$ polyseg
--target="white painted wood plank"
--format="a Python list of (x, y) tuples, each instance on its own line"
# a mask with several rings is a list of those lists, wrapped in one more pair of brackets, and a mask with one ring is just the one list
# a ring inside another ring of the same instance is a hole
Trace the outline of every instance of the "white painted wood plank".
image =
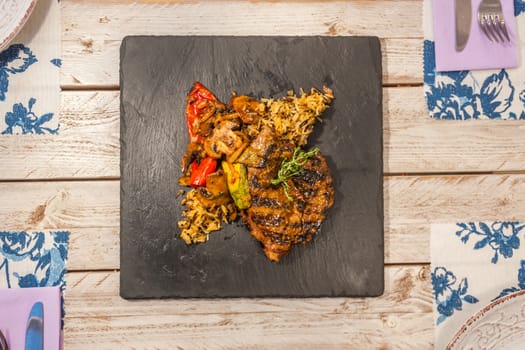
[[(520, 121), (493, 121), (455, 122), (431, 120), (426, 113), (422, 89), (418, 87), (384, 88), (384, 172), (389, 173), (425, 173), (470, 172), (513, 172), (525, 170), (525, 125)], [(62, 130), (58, 136), (25, 135), (21, 136), (5, 136), (0, 138), (0, 180), (95, 178), (118, 178), (120, 160), (119, 127), (119, 94), (115, 91), (70, 91), (62, 94), (61, 122)]]
[(344, 35), (377, 36), (382, 39), (384, 79), (386, 84), (416, 84), (422, 82), (422, 20), (422, 1), (388, 1), (382, 0), (354, 1), (235, 1), (231, 2), (217, 1), (152, 1), (144, 0), (136, 2), (108, 1), (101, 2), (71, 0), (62, 2), (63, 56), (63, 66), (61, 72), (61, 81), (64, 88), (103, 86), (116, 87), (118, 83), (119, 45), (123, 37), (129, 35)]
[[(396, 313), (400, 314), (417, 313), (427, 313), (432, 311), (432, 301), (429, 265), (392, 265), (385, 267), (385, 291), (382, 296), (371, 298), (299, 298), (295, 299), (277, 298), (241, 298), (219, 299), (170, 299), (161, 301), (157, 300), (124, 300), (119, 295), (119, 271), (93, 271), (71, 272), (67, 274), (65, 301), (66, 310), (69, 317), (94, 317), (111, 314), (116, 317), (121, 316), (141, 315), (147, 313), (158, 315), (203, 315), (221, 313), (235, 314), (242, 313), (291, 313), (298, 310), (308, 313), (363, 314)], [(295, 302), (290, 304), (290, 299)]]
[(295, 299), (227, 299), (141, 300), (127, 301), (118, 296), (118, 272), (87, 272), (71, 273), (67, 274), (65, 337), (66, 348), (85, 349), (96, 344), (97, 349), (131, 348), (186, 349), (265, 349), (269, 348), (290, 349), (359, 349), (366, 348), (401, 349), (411, 345), (421, 349), (432, 349), (432, 301), (428, 266), (388, 266), (385, 272), (385, 294), (377, 298), (317, 298)]
[(60, 119), (60, 128), (59, 135), (5, 135), (0, 138), (0, 180), (44, 179), (61, 178), (96, 178), (119, 177), (120, 142), (120, 131), (119, 96), (118, 92), (81, 92), (62, 93)]
[[(98, 40), (84, 37), (77, 40), (67, 40), (62, 42), (63, 62), (61, 70), (61, 84), (63, 89), (94, 88), (112, 88), (117, 89), (119, 85), (119, 60), (120, 40)], [(405, 84), (422, 84), (422, 48), (421, 39), (411, 39), (386, 38), (381, 40), (383, 77), (383, 83), (388, 85)]]
[(299, 310), (292, 313), (219, 315), (203, 317), (202, 316), (174, 315), (164, 316), (150, 315), (114, 317), (110, 315), (95, 317), (66, 319), (64, 338), (65, 349), (85, 349), (135, 349), (222, 350), (226, 349), (249, 350), (276, 349), (290, 350), (303, 349), (307, 350), (376, 349), (402, 350), (412, 348), (420, 350), (433, 349), (433, 327), (431, 314), (388, 314), (362, 316), (354, 315), (320, 314), (306, 314)]
[(525, 124), (521, 121), (502, 121), (484, 120), (456, 121), (434, 120), (429, 117), (424, 96), (423, 89), (419, 87), (410, 88), (392, 88), (384, 89), (384, 125), (384, 171), (388, 173), (406, 173), (497, 172), (513, 172), (525, 170), (525, 143), (520, 140), (525, 140)]
[(47, 229), (52, 230), (82, 228), (90, 228), (90, 229), (119, 227), (119, 181), (95, 181), (93, 182), (14, 182), (0, 183), (0, 216), (3, 230), (38, 230)]
[(120, 263), (120, 241), (119, 236), (120, 232), (118, 227), (95, 227), (91, 228), (63, 228), (70, 232), (69, 253), (67, 264), (68, 269), (72, 271), (105, 270), (114, 270), (119, 269)]
[[(385, 262), (390, 263), (426, 263), (430, 261), (429, 245), (430, 225), (434, 223), (450, 223), (469, 220), (523, 220), (525, 216), (525, 175), (484, 175), (482, 176), (419, 176), (386, 178), (384, 187), (385, 203)], [(59, 182), (48, 182), (0, 183), (0, 219), (3, 229), (24, 229), (28, 230), (41, 229), (69, 229), (77, 241), (72, 247), (70, 258), (75, 264), (70, 269), (87, 269), (92, 270), (112, 268), (118, 268), (118, 260), (117, 256), (119, 219), (119, 181)], [(100, 258), (100, 253), (93, 253), (101, 249), (101, 245), (108, 246), (110, 257)], [(108, 232), (102, 241), (95, 240), (104, 232)]]
[(120, 40), (127, 35), (365, 35), (374, 35), (383, 38), (422, 38), (422, 0), (404, 0), (297, 1), (155, 1), (149, 0), (127, 1), (66, 0), (61, 3), (63, 40), (78, 40), (83, 37), (88, 37), (94, 40)]

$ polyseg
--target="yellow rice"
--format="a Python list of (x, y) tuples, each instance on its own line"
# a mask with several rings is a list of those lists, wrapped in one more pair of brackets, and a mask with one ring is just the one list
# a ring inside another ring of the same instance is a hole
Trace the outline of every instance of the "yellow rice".
[(309, 94), (301, 90), (300, 95), (297, 97), (291, 90), (288, 94), (288, 96), (277, 100), (271, 99), (262, 99), (262, 102), (266, 105), (267, 117), (262, 119), (262, 124), (271, 127), (280, 138), (291, 143), (296, 146), (304, 146), (307, 142), (308, 137), (313, 130), (314, 125), (316, 121), (321, 121), (320, 117), (327, 108), (333, 99), (333, 95), (331, 90), (325, 87), (323, 93), (317, 90), (312, 88)]
[(183, 219), (178, 222), (178, 226), (181, 231), (180, 237), (188, 244), (206, 242), (209, 237), (209, 233), (220, 230), (222, 222), (227, 223), (233, 221), (236, 217), (236, 207), (232, 202), (225, 205), (220, 205), (209, 208), (203, 206), (196, 196), (196, 189), (191, 189), (186, 195), (181, 202), (186, 208), (183, 212)]

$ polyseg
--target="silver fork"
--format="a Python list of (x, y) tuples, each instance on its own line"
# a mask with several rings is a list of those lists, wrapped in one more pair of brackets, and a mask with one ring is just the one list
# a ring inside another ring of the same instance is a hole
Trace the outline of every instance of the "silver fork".
[(478, 23), (486, 37), (492, 42), (492, 41), (504, 43), (511, 41), (506, 27), (500, 0), (483, 0), (480, 4), (477, 15)]

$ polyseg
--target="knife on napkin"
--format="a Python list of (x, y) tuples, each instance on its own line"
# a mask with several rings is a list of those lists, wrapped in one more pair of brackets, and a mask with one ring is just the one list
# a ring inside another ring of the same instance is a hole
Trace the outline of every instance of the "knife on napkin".
[(455, 16), (456, 50), (458, 52), (463, 50), (467, 44), (470, 33), (471, 24), (472, 16), (472, 5), (471, 0), (455, 0)]
[(33, 304), (31, 311), (29, 315), (27, 327), (26, 331), (25, 346), (25, 350), (43, 350), (43, 329), (44, 325), (43, 318), (44, 313), (43, 306), (42, 302), (37, 302)]

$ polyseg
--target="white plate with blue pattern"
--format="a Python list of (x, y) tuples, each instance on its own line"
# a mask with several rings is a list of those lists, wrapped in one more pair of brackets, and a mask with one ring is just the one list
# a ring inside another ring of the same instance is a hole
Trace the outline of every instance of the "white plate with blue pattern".
[(35, 6), (37, 0), (0, 0), (0, 50), (4, 49), (19, 32), (27, 21)]
[(452, 339), (446, 349), (451, 350), (473, 349), (480, 350), (520, 350), (524, 349), (525, 339), (525, 288), (523, 290), (510, 294), (496, 300), (485, 307), (467, 321), (456, 334)]

